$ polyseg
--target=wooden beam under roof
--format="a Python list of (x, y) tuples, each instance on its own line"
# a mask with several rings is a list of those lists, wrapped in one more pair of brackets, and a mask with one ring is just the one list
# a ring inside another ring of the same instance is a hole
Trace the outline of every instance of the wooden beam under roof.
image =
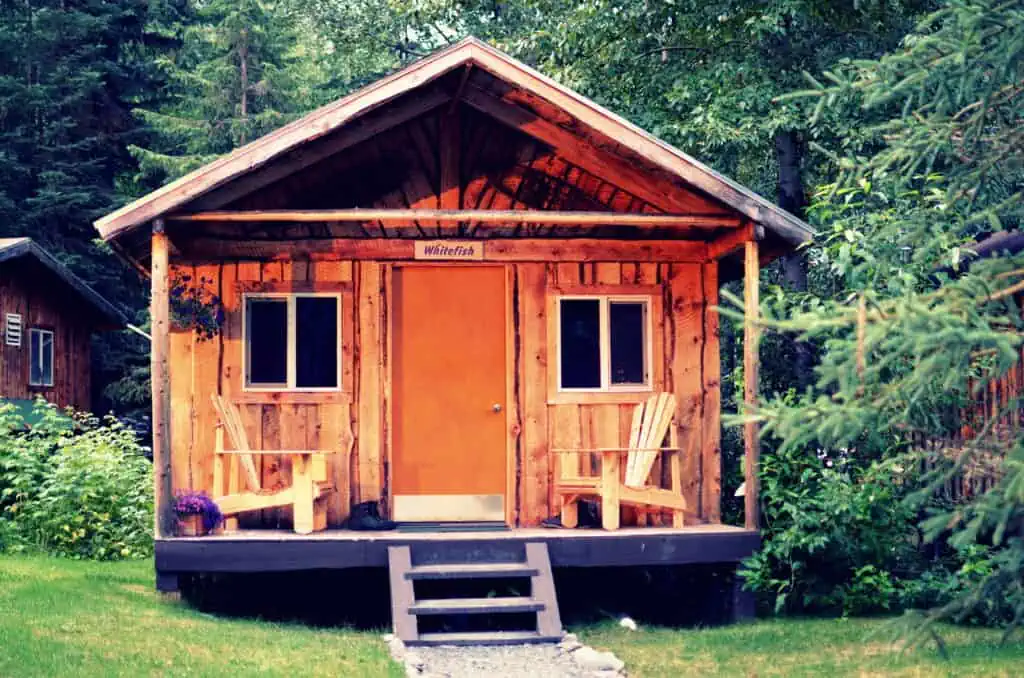
[(368, 140), (452, 101), (450, 94), (439, 88), (433, 88), (410, 100), (397, 103), (367, 120), (358, 121), (318, 144), (306, 146), (293, 151), (291, 156), (260, 168), (249, 174), (233, 180), (197, 199), (193, 205), (194, 209), (201, 210), (217, 209), (292, 175), (358, 144)]
[(171, 215), (167, 217), (167, 221), (184, 222), (361, 222), (374, 221), (394, 223), (425, 220), (450, 223), (472, 221), (496, 223), (585, 225), (606, 225), (648, 227), (681, 227), (714, 229), (739, 227), (741, 219), (737, 217), (721, 215), (665, 214), (531, 210), (507, 210), (399, 209), (353, 208), (322, 210), (262, 210), (216, 211)]
[[(620, 240), (585, 238), (560, 239), (542, 238), (502, 238), (484, 240), (484, 261), (514, 262), (518, 261), (587, 262), (704, 262), (707, 258), (707, 247), (704, 242), (688, 240)], [(278, 240), (231, 240), (203, 237), (187, 242), (183, 258), (190, 261), (251, 259), (264, 261), (305, 259), (314, 260), (367, 260), (380, 261), (411, 260), (415, 258), (415, 240), (392, 238), (361, 238)]]
[[(470, 85), (465, 88), (462, 98), (468, 105), (495, 119), (551, 146), (566, 160), (611, 183), (642, 200), (660, 209), (675, 211), (692, 211), (695, 206), (676, 197), (683, 190), (668, 180), (641, 170), (625, 160), (592, 144), (584, 139), (520, 106), (503, 100)], [(710, 202), (697, 198), (702, 202)]]

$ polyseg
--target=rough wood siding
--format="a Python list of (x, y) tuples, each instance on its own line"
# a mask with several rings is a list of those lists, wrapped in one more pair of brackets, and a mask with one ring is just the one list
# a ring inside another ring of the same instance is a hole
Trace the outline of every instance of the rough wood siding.
[[(242, 287), (256, 289), (267, 283), (316, 288), (319, 282), (332, 287), (352, 281), (353, 263), (296, 261), (261, 264), (252, 262), (173, 266), (172, 273), (207, 279), (207, 287), (221, 296), (226, 318), (219, 334), (211, 339), (202, 339), (192, 330), (175, 326), (171, 335), (171, 371), (172, 415), (171, 426), (172, 466), (175, 490), (190, 488), (213, 492), (213, 455), (216, 420), (210, 394), (219, 393), (239, 406), (250, 443), (253, 448), (322, 449), (338, 450), (328, 461), (328, 476), (337, 490), (328, 501), (328, 522), (338, 527), (347, 516), (352, 499), (349, 481), (358, 465), (349, 455), (350, 436), (355, 427), (355, 408), (349, 409), (356, 365), (352, 348), (355, 338), (352, 293), (342, 290), (342, 392), (297, 398), (245, 393), (243, 388)], [(291, 482), (291, 468), (279, 457), (257, 457), (264, 488)], [(242, 515), (241, 525), (272, 527), (290, 527), (290, 510), (268, 510), (259, 515)]]
[[(202, 342), (191, 332), (176, 328), (171, 337), (172, 438), (174, 487), (212, 490), (214, 417), (209, 394), (217, 391), (239, 404), (252, 446), (336, 449), (328, 472), (338, 490), (331, 498), (328, 526), (339, 527), (355, 502), (377, 499), (388, 502), (390, 445), (389, 310), (390, 264), (380, 262), (298, 261), (261, 263), (245, 262), (174, 267), (177, 272), (211, 280), (226, 309), (225, 323), (219, 336)], [(716, 266), (699, 264), (597, 263), (517, 263), (510, 265), (512, 307), (507, 323), (519, 371), (511, 431), (513, 446), (511, 517), (520, 526), (531, 526), (556, 513), (553, 496), (554, 459), (548, 450), (560, 447), (627, 444), (634, 403), (550, 403), (548, 380), (556, 362), (550, 351), (548, 301), (559, 285), (630, 286), (660, 294), (661, 316), (652, 318), (656, 390), (673, 390), (679, 399), (679, 440), (686, 451), (684, 487), (690, 509), (689, 519), (715, 522), (719, 519), (720, 461), (718, 397), (717, 296)], [(274, 283), (312, 285), (350, 283), (342, 295), (342, 394), (274, 397), (245, 394), (242, 387), (241, 286)], [(263, 486), (290, 482), (290, 469), (275, 457), (260, 457)], [(287, 509), (242, 517), (242, 525), (288, 528), (291, 518)], [(595, 469), (594, 459), (581, 459), (588, 469)]]
[[(7, 264), (0, 273), (0, 330), (3, 326), (6, 313), (19, 313), (22, 317), (22, 342), (20, 347), (7, 346), (4, 340), (0, 338), (0, 396), (15, 399), (31, 399), (38, 395), (62, 407), (70, 405), (80, 410), (90, 410), (91, 401), (91, 339), (92, 323), (69, 298), (65, 289), (40, 283), (39, 271), (16, 264)], [(29, 386), (30, 352), (29, 331), (32, 327), (54, 331), (54, 383), (52, 387)]]
[[(634, 403), (587, 403), (588, 395), (581, 395), (578, 403), (549, 403), (548, 375), (556, 366), (556, 357), (549, 354), (552, 343), (547, 336), (546, 301), (555, 286), (582, 285), (599, 292), (601, 285), (636, 285), (639, 292), (654, 286), (662, 292), (662, 316), (653, 318), (654, 355), (661, 364), (654, 366), (654, 390), (673, 390), (679, 402), (677, 417), (680, 444), (686, 452), (684, 488), (689, 507), (688, 520), (719, 521), (720, 464), (719, 382), (717, 313), (712, 309), (717, 303), (717, 271), (714, 265), (627, 263), (599, 263), (517, 264), (519, 323), (515, 330), (523, 367), (523, 411), (518, 479), (517, 512), (519, 525), (532, 526), (557, 512), (553, 498), (554, 457), (547, 450), (557, 448), (627, 445)], [(579, 459), (586, 473), (596, 469), (596, 459)], [(667, 473), (667, 469), (656, 469), (654, 474)], [(562, 461), (575, 462), (571, 454)]]

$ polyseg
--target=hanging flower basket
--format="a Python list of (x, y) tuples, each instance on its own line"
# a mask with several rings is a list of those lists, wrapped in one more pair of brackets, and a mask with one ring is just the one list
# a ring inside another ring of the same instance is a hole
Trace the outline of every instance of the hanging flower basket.
[(189, 537), (200, 536), (210, 533), (222, 524), (223, 516), (217, 504), (204, 492), (193, 492), (189, 491), (175, 494), (174, 510), (177, 520), (177, 536)]

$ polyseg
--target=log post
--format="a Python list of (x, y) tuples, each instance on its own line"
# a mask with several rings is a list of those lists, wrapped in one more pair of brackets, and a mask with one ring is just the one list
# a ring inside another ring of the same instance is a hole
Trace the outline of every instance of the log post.
[[(747, 413), (752, 414), (758, 400), (758, 375), (759, 359), (758, 354), (759, 332), (758, 324), (759, 304), (759, 248), (756, 240), (750, 240), (745, 243), (744, 258), (744, 402)], [(744, 426), (745, 476), (745, 491), (744, 495), (745, 515), (745, 528), (759, 530), (759, 423), (749, 420)]]
[(152, 335), (151, 356), (152, 421), (155, 518), (155, 535), (158, 539), (174, 534), (174, 519), (172, 507), (173, 480), (171, 468), (169, 358), (170, 345), (169, 272), (169, 244), (162, 218), (153, 222), (151, 249), (151, 331)]

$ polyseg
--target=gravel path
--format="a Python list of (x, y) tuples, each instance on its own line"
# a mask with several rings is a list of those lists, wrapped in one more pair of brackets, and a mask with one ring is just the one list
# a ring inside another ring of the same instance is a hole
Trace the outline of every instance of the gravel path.
[(520, 645), (485, 647), (474, 646), (464, 647), (441, 646), (416, 648), (412, 651), (422, 659), (426, 666), (424, 676), (458, 678), (585, 678), (593, 674), (582, 669), (569, 653), (553, 645)]

